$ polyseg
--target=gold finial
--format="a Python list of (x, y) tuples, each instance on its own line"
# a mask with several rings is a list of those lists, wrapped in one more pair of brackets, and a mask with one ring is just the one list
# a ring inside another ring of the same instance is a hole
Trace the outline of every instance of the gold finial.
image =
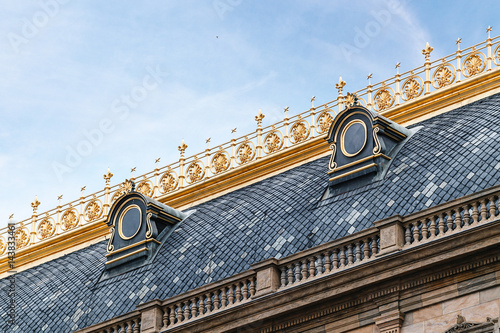
[(35, 201), (31, 203), (31, 205), (33, 209), (33, 213), (36, 214), (38, 206), (42, 203), (37, 199), (37, 196), (35, 196)]
[(58, 201), (59, 207), (60, 205), (60, 203), (63, 197), (63, 195), (59, 195), (57, 199)]
[(231, 130), (232, 136), (233, 141), (235, 139), (235, 135), (237, 128), (235, 128)]
[(209, 150), (209, 143), (211, 142), (211, 138), (210, 136), (207, 140), (206, 138), (207, 150)]
[(158, 165), (160, 161), (161, 158), (160, 157), (155, 160), (156, 168), (157, 169), (158, 169)]
[[(106, 181), (106, 185), (109, 185), (110, 180), (113, 176), (114, 175), (110, 172), (110, 168), (108, 166), (107, 172), (108, 173), (104, 174), (104, 178)], [(82, 189), (82, 191), (85, 190), (85, 185)]]
[(368, 85), (371, 85), (371, 79), (373, 75), (374, 74), (370, 73), (367, 75)]
[(342, 79), (341, 75), (339, 78), (339, 82), (335, 85), (336, 89), (338, 89), (339, 93), (340, 96), (342, 93), (343, 88), (346, 84), (346, 82), (342, 80)]
[(399, 68), (401, 64), (399, 61), (395, 66), (396, 71), (397, 69), (397, 74), (399, 74)]
[(131, 179), (132, 181), (134, 178), (134, 172), (136, 171), (136, 167), (134, 167), (132, 168), (131, 169), (132, 176)]
[(86, 188), (86, 186), (84, 186), (81, 188), (81, 192), (84, 192)]
[(12, 214), (9, 216), (9, 220), (13, 219), (14, 218), (14, 214)]
[(462, 41), (461, 37), (460, 39), (459, 37), (456, 41), (457, 47), (458, 52), (460, 49), (460, 45)]
[(259, 129), (261, 126), (262, 120), (263, 120), (265, 116), (261, 111), (261, 109), (259, 109), (259, 112), (257, 116), (255, 116), (255, 120), (257, 121)]
[(429, 41), (428, 43), (427, 41), (425, 49), (422, 50), (422, 54), (425, 56), (425, 60), (428, 61), (429, 61), (430, 54), (433, 50), (433, 48), (429, 45)]
[(490, 37), (490, 33), (492, 30), (492, 26), (487, 26), (489, 27), (485, 30), (488, 32), (488, 39), (492, 38)]
[(312, 107), (313, 109), (314, 107), (314, 102), (316, 97), (314, 96), (313, 95), (311, 99)]
[(184, 140), (183, 138), (180, 146), (178, 146), (178, 150), (180, 151), (181, 157), (184, 157), (184, 153), (186, 149), (189, 146), (185, 144)]

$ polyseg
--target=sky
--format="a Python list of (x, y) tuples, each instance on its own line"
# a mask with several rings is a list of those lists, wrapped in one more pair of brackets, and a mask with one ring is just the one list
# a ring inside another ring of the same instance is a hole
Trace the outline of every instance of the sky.
[(493, 26), (492, 36), (498, 36), (500, 1), (352, 0), (348, 1), (302, 0), (215, 0), (99, 1), (53, 0), (31, 1), (2, 0), (0, 13), (0, 227), (5, 226), (11, 213), (17, 221), (30, 217), (32, 213), (31, 205), (36, 195), (40, 201), (39, 214), (56, 207), (61, 194), (63, 204), (81, 197), (81, 186), (86, 186), (86, 195), (101, 190), (105, 184), (103, 176), (108, 167), (114, 175), (110, 184), (120, 183), (131, 176), (131, 168), (136, 167), (136, 176), (154, 170), (156, 158), (161, 158), (160, 167), (175, 162), (179, 157), (178, 146), (184, 138), (187, 145), (186, 157), (205, 150), (207, 137), (214, 146), (231, 140), (231, 129), (236, 128), (238, 136), (253, 132), (257, 126), (254, 117), (260, 108), (266, 116), (262, 125), (269, 125), (284, 118), (283, 108), (290, 107), (289, 116), (308, 110), (313, 95), (318, 106), (337, 97), (335, 86), (340, 76), (347, 82), (344, 92), (365, 88), (367, 74), (373, 73), (372, 84), (394, 76), (396, 63), (401, 62), (401, 73), (424, 64), (422, 51), (427, 41), (434, 49), (430, 60), (455, 52), (457, 38), (462, 38), (462, 48), (484, 41), (487, 27)]

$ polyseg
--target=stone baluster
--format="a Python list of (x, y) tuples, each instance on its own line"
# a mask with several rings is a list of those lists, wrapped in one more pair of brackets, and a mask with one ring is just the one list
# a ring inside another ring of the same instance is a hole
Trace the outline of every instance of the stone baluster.
[(195, 318), (198, 314), (197, 298), (196, 297), (191, 300), (191, 318)]
[(334, 249), (333, 253), (332, 254), (332, 270), (335, 269), (339, 268), (338, 249)]
[(355, 260), (358, 264), (361, 260), (361, 246), (359, 241), (358, 240), (355, 244)]
[(178, 323), (182, 322), (183, 318), (182, 303), (180, 303), (176, 305), (177, 311), (177, 323)]
[(484, 223), (487, 219), (487, 210), (486, 199), (482, 199), (480, 202), (481, 204), (481, 208), (480, 212), (481, 216), (481, 222)]
[(445, 218), (445, 213), (441, 213), (439, 217), (439, 221), (438, 225), (439, 235), (442, 236), (444, 232), (445, 224), (444, 222)]
[(168, 307), (166, 307), (163, 311), (162, 322), (163, 328), (168, 327), (169, 315), (170, 314), (172, 313), (172, 310), (170, 306)]
[(493, 196), (492, 195), (489, 199), (489, 219), (493, 219), (495, 217), (496, 213), (495, 201), (495, 197)]
[(255, 295), (256, 291), (256, 287), (255, 278), (251, 278), (250, 283), (250, 297), (253, 297)]
[(219, 290), (218, 290), (214, 293), (213, 310), (214, 311), (215, 311), (219, 309), (220, 303), (219, 294)]
[(447, 224), (448, 232), (452, 232), (453, 230), (453, 218), (452, 220), (453, 215), (453, 211), (451, 209), (447, 214)]
[(315, 266), (316, 257), (314, 256), (312, 256), (309, 260), (309, 277), (311, 278), (315, 276), (316, 267)]
[(470, 214), (469, 207), (467, 204), (464, 208), (464, 219), (463, 217), (464, 223), (464, 228), (469, 226), (470, 220)]
[(222, 309), (226, 308), (227, 303), (227, 299), (226, 288), (224, 287), (222, 288), (221, 299), (221, 307)]
[(139, 319), (134, 319), (134, 326), (133, 333), (140, 333), (140, 330)]
[(368, 260), (370, 257), (370, 253), (369, 240), (368, 238), (364, 240), (363, 247), (363, 260)]
[(353, 257), (354, 257), (353, 255), (352, 244), (349, 244), (347, 247), (347, 251), (348, 265), (351, 265), (353, 262)]
[(206, 312), (208, 313), (212, 312), (212, 294), (210, 293), (208, 293), (204, 296), (206, 296)]
[(307, 278), (307, 260), (303, 260), (302, 265), (302, 280), (308, 279)]
[(407, 225), (405, 228), (405, 245), (410, 245), (411, 243), (411, 225)]
[(288, 285), (291, 285), (293, 282), (294, 278), (294, 274), (293, 269), (294, 266), (295, 265), (291, 264), (287, 266), (288, 274)]
[(235, 297), (234, 296), (234, 292), (233, 285), (231, 285), (230, 287), (229, 285), (228, 294), (228, 306), (232, 305), (234, 302)]
[(199, 305), (198, 307), (199, 315), (203, 315), (205, 312), (205, 296), (203, 295), (202, 294), (199, 298)]
[(430, 222), (431, 220), (430, 227), (430, 238), (434, 238), (436, 235), (436, 230), (437, 226), (436, 225), (436, 218), (434, 215), (430, 217)]
[(325, 269), (325, 273), (329, 272), (331, 269), (331, 263), (330, 254), (328, 251), (324, 253), (325, 262), (324, 265)]
[(419, 242), (419, 231), (418, 222), (415, 222), (413, 225), (413, 242)]
[(295, 275), (295, 282), (297, 282), (301, 280), (301, 267), (300, 262), (297, 262), (294, 267)]
[(242, 292), (240, 286), (241, 282), (239, 282), (236, 284), (235, 295), (235, 302), (240, 302), (242, 297)]
[(132, 321), (127, 321), (126, 326), (126, 328), (125, 333), (133, 333), (132, 330)]
[(473, 218), (472, 224), (476, 224), (480, 221), (478, 220), (479, 216), (478, 206), (477, 202), (474, 202), (472, 205), (473, 210), (472, 213), (472, 220)]
[(243, 284), (242, 293), (243, 297), (243, 301), (244, 300), (248, 299), (249, 294), (248, 281), (249, 280), (245, 280)]
[(459, 230), (460, 228), (461, 230), (461, 220), (460, 207), (457, 207), (455, 210), (455, 216), (454, 220), (455, 228)]
[[(175, 305), (170, 306), (172, 307), (168, 307), (170, 308), (170, 312), (169, 317), (170, 325), (173, 325), (175, 322)], [(168, 327), (167, 326), (164, 320), (164, 327)]]
[(281, 269), (281, 286), (285, 286), (287, 281), (286, 276), (287, 278), (286, 271), (286, 266), (282, 266)]
[(425, 218), (420, 221), (422, 224), (422, 241), (428, 239), (428, 232), (427, 219)]
[(346, 260), (345, 251), (344, 247), (341, 247), (340, 250), (340, 268), (343, 268), (344, 267), (346, 262), (344, 261)]
[(188, 320), (190, 316), (190, 302), (188, 301), (185, 302), (184, 311), (184, 320)]
[(374, 236), (376, 237), (373, 237), (372, 242), (371, 249), (372, 247), (372, 256), (375, 256), (379, 251), (378, 242), (377, 244), (378, 236)]

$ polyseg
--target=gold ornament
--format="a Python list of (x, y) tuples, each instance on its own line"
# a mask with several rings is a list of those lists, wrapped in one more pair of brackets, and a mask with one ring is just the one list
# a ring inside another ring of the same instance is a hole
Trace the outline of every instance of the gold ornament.
[(265, 137), (264, 142), (264, 149), (266, 153), (272, 153), (277, 151), (280, 150), (283, 145), (283, 141), (280, 136), (278, 132), (274, 131), (272, 132), (271, 132)]
[(374, 98), (375, 103), (374, 108), (377, 111), (382, 111), (387, 109), (391, 107), (394, 103), (394, 98), (392, 92), (391, 94), (392, 89), (390, 88), (381, 88), (376, 94)]
[(453, 66), (447, 63), (443, 64), (441, 64), (434, 72), (433, 76), (432, 85), (437, 89), (445, 87), (453, 83), (455, 79), (456, 75), (455, 74), (455, 70)]
[(322, 112), (318, 118), (318, 122), (319, 130), (320, 133), (324, 133), (327, 132), (334, 119), (332, 115), (326, 110), (323, 112)]
[(302, 121), (298, 121), (291, 127), (290, 134), (291, 134), (290, 141), (295, 144), (299, 143), (305, 140), (309, 135), (309, 129), (307, 125), (303, 122)]
[(214, 156), (211, 161), (212, 171), (216, 174), (217, 174), (224, 171), (228, 169), (230, 164), (228, 156), (226, 152), (224, 151), (218, 151)]
[(55, 226), (53, 222), (53, 219), (47, 216), (39, 223), (37, 230), (38, 235), (41, 240), (45, 239), (53, 235), (55, 231)]
[(178, 184), (177, 175), (172, 171), (168, 171), (164, 173), (160, 179), (160, 192), (165, 193), (171, 192), (172, 191), (176, 189)]
[(464, 65), (464, 76), (469, 77), (476, 75), (484, 71), (486, 64), (483, 60), (481, 56), (481, 53), (477, 52), (467, 56), (463, 63)]
[(102, 211), (102, 206), (99, 200), (94, 198), (94, 199), (87, 204), (84, 210), (84, 217), (86, 221), (93, 221), (99, 218), (102, 214), (103, 210)]
[(252, 160), (255, 156), (255, 151), (253, 147), (253, 143), (249, 142), (251, 141), (246, 141), (239, 146), (236, 152), (238, 165), (239, 164), (245, 164)]
[(403, 92), (402, 99), (406, 101), (419, 97), (422, 94), (423, 90), (423, 85), (421, 81), (420, 77), (410, 77), (409, 79), (405, 81), (402, 87)]
[(77, 215), (78, 217), (78, 214), (74, 209), (70, 208), (64, 212), (61, 218), (62, 225), (64, 230), (69, 230), (73, 228), (77, 225), (78, 220)]

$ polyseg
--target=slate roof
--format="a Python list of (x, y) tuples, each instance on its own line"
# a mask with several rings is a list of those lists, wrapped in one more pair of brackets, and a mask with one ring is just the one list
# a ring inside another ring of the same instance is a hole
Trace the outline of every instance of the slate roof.
[[(327, 156), (194, 207), (194, 211), (167, 240), (152, 264), (98, 283), (105, 262), (106, 242), (96, 244), (17, 274), (17, 326), (10, 328), (14, 332), (69, 332), (89, 326), (135, 309), (136, 305), (156, 298), (164, 299), (248, 269), (251, 264), (272, 257), (280, 258), (372, 226), (374, 221), (396, 214), (404, 215), (478, 191), (500, 183), (500, 93), (422, 122), (412, 127), (423, 126), (406, 144), (395, 158), (384, 180), (323, 200), (321, 198), (328, 181), (327, 168)], [(7, 302), (0, 303), (1, 325), (5, 322)], [(0, 281), (1, 292), (7, 294), (8, 278)]]

